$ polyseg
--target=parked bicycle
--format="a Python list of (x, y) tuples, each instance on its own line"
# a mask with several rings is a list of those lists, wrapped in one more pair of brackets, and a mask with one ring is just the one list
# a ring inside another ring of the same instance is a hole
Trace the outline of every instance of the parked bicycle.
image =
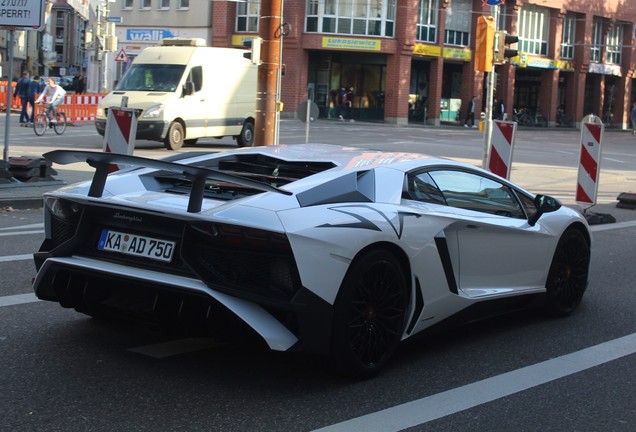
[(530, 112), (527, 108), (520, 108), (518, 109), (513, 109), (513, 121), (515, 121), (521, 126), (529, 127), (534, 126), (535, 122), (534, 116)]
[(65, 132), (67, 125), (66, 116), (64, 112), (58, 111), (55, 114), (54, 119), (50, 120), (45, 112), (41, 112), (35, 115), (34, 119), (33, 128), (36, 135), (41, 136), (45, 133), (47, 128), (52, 128), (58, 136)]

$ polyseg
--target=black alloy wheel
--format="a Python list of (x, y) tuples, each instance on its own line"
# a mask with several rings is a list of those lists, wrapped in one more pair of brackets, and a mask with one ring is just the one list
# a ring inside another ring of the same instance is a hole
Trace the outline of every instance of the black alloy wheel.
[(404, 270), (395, 256), (386, 250), (374, 250), (355, 260), (352, 264), (344, 280), (334, 306), (334, 319), (332, 333), (331, 359), (336, 369), (348, 375), (365, 378), (377, 374), (392, 356), (398, 346), (405, 328), (408, 302), (407, 283)]
[(562, 236), (557, 246), (548, 275), (546, 286), (546, 294), (545, 309), (547, 313), (553, 316), (562, 317), (571, 314), (578, 306), (587, 287), (590, 258), (590, 247), (584, 235), (578, 229), (568, 229)]

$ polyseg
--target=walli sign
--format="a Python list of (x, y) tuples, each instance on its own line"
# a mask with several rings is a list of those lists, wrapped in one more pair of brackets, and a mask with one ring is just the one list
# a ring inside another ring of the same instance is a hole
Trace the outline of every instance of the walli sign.
[(126, 35), (126, 39), (130, 41), (158, 41), (165, 38), (170, 38), (175, 36), (171, 31), (162, 29), (127, 29)]

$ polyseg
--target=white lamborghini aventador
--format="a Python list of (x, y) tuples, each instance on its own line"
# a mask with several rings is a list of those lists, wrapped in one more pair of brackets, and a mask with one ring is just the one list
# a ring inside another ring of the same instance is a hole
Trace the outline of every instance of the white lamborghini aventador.
[[(46, 239), (35, 256), (38, 273), (33, 286), (38, 297), (92, 316), (118, 316), (177, 325), (194, 333), (234, 338), (247, 334), (274, 350), (304, 350), (327, 355), (338, 369), (360, 376), (371, 376), (387, 363), (401, 340), (448, 321), (468, 320), (535, 305), (554, 315), (567, 316), (577, 307), (587, 286), (591, 237), (585, 218), (550, 197), (533, 194), (486, 171), (465, 164), (418, 154), (390, 153), (326, 145), (293, 145), (249, 148), (217, 153), (185, 153), (161, 160), (92, 152), (53, 151), (44, 156), (58, 165), (84, 161), (96, 169), (92, 182), (68, 186), (45, 196)], [(109, 175), (113, 164), (128, 167)]]

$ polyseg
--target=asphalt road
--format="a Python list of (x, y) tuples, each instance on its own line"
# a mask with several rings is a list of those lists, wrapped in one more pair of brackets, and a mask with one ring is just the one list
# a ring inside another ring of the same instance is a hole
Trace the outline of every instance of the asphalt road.
[[(634, 273), (636, 226), (633, 210), (617, 210), (610, 202), (601, 208), (616, 215), (620, 223), (595, 226), (590, 284), (581, 307), (568, 319), (548, 319), (531, 312), (503, 317), (408, 341), (382, 375), (367, 381), (354, 381), (334, 375), (319, 359), (300, 354), (260, 352), (247, 347), (218, 344), (211, 340), (193, 340), (148, 328), (91, 319), (52, 303), (34, 300), (30, 284), (36, 269), (29, 257), (43, 239), (40, 210), (0, 211), (0, 430), (23, 431), (398, 431), (631, 431), (636, 430), (636, 320), (636, 279)], [(480, 160), (480, 139), (467, 129), (392, 128), (380, 125), (321, 123), (312, 128), (322, 142), (345, 138), (352, 145), (422, 151), (471, 160)], [(529, 133), (514, 155), (530, 165), (535, 158), (558, 169), (571, 167), (555, 154), (576, 155), (576, 131), (542, 131)], [(14, 148), (35, 153), (52, 148), (100, 148), (101, 140), (87, 127), (79, 127), (46, 142), (19, 133), (14, 137)], [(608, 170), (625, 171), (629, 180), (633, 161), (631, 134), (612, 133), (607, 145), (618, 162), (607, 161)], [(290, 124), (281, 135), (283, 142), (304, 142), (304, 129)], [(168, 155), (166, 149), (141, 142), (143, 155)], [(230, 139), (196, 146), (208, 149), (231, 148)], [(537, 149), (550, 148), (546, 155)]]

